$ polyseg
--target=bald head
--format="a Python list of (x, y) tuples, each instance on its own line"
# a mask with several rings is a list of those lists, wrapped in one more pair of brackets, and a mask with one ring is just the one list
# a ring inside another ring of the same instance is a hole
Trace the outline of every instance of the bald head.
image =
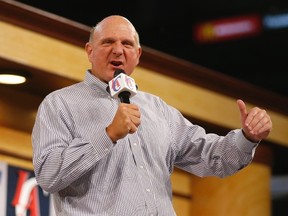
[(139, 35), (134, 26), (127, 18), (120, 15), (111, 15), (107, 17), (106, 17), (96, 24), (96, 26), (91, 29), (89, 41), (93, 41), (94, 35), (94, 33), (98, 33), (102, 32), (104, 28), (112, 28), (115, 26), (120, 27), (118, 26), (123, 26), (123, 28), (127, 28), (132, 32), (134, 32), (135, 36), (135, 40), (139, 48), (141, 46), (140, 43)]
[(121, 69), (125, 71), (128, 76), (134, 71), (135, 67), (139, 64), (139, 60), (142, 53), (142, 49), (140, 45), (139, 38), (138, 34), (132, 23), (126, 18), (122, 16), (118, 15), (112, 15), (105, 18), (98, 23), (91, 31), (89, 42), (86, 43), (85, 48), (92, 66), (91, 70), (93, 75), (94, 75), (104, 82), (108, 82), (113, 79), (115, 70)]

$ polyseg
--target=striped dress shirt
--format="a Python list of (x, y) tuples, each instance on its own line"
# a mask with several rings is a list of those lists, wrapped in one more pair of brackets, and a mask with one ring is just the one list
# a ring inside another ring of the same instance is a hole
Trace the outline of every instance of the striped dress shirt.
[(51, 194), (57, 216), (176, 216), (172, 203), (172, 191), (170, 177), (175, 166), (200, 177), (209, 176), (225, 177), (234, 174), (247, 165), (252, 161), (257, 144), (249, 142), (243, 135), (241, 129), (233, 130), (224, 136), (208, 133), (201, 127), (193, 124), (183, 117), (179, 111), (167, 104), (157, 96), (140, 91), (129, 100), (140, 107), (141, 115), (141, 123), (136, 133), (128, 135), (114, 144), (107, 135), (105, 129), (111, 122), (119, 105), (119, 100), (111, 97), (106, 90), (107, 84), (98, 79), (87, 70), (84, 81), (55, 91), (46, 96), (39, 107), (32, 134), (33, 154), (33, 162), (36, 179), (40, 187)]

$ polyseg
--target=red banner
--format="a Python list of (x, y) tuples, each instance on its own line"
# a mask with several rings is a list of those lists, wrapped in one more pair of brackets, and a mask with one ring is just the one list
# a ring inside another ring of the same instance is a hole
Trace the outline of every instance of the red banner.
[(235, 17), (216, 20), (208, 21), (209, 22), (200, 23), (194, 27), (194, 41), (202, 43), (222, 41), (241, 38), (244, 37), (258, 35), (262, 30), (262, 23), (260, 15), (248, 15), (246, 16)]

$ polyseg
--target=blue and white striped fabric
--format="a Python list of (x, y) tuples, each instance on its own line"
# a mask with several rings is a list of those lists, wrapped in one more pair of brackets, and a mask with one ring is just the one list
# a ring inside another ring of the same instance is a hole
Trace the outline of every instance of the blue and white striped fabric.
[(203, 128), (192, 124), (182, 116), (180, 112), (168, 105), (158, 97), (140, 91), (131, 99), (131, 103), (138, 105), (141, 111), (141, 124), (136, 133), (128, 135), (114, 144), (107, 135), (105, 129), (111, 122), (118, 107), (120, 101), (111, 97), (106, 90), (107, 84), (102, 82), (87, 71), (84, 81), (56, 91), (48, 95), (40, 105), (33, 130), (32, 137), (34, 154), (33, 160), (37, 182), (46, 191), (52, 193), (57, 216), (145, 216), (172, 216), (176, 215), (172, 203), (172, 193), (170, 177), (175, 166), (199, 176), (216, 176), (223, 177), (233, 174), (250, 163), (257, 145), (246, 140), (240, 129), (234, 130), (224, 137), (213, 134), (207, 134)]

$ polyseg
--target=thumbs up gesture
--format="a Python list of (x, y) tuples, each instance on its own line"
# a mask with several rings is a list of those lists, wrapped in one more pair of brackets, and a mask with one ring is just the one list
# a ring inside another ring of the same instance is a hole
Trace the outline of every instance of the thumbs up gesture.
[(258, 107), (254, 107), (249, 111), (247, 111), (246, 105), (242, 100), (238, 99), (237, 102), (238, 107), (240, 112), (240, 116), (242, 128), (245, 137), (249, 140), (253, 142), (258, 142), (264, 139), (268, 136), (272, 129), (272, 122), (270, 117), (267, 112), (263, 109), (261, 109)]

